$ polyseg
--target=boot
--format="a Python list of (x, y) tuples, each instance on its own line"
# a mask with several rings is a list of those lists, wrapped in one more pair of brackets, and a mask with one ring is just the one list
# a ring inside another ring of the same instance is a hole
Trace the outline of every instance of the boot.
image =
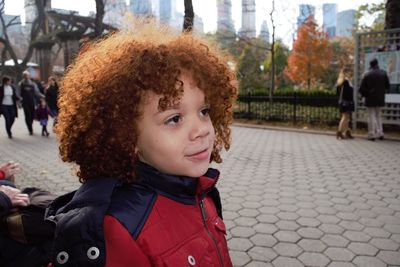
[(350, 130), (347, 130), (345, 133), (346, 137), (350, 139), (354, 139), (354, 138), (351, 133)]
[(345, 138), (342, 133), (341, 131), (337, 131), (336, 136), (337, 139), (344, 139)]

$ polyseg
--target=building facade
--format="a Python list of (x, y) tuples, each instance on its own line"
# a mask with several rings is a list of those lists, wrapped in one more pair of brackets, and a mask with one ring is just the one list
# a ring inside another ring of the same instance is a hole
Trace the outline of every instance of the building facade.
[(239, 36), (243, 37), (244, 38), (255, 38), (256, 36), (256, 9), (255, 0), (242, 0), (242, 26), (240, 30), (239, 31)]
[(233, 24), (232, 15), (232, 5), (231, 0), (217, 0), (217, 31), (224, 31), (235, 32), (235, 29)]
[(162, 23), (164, 23), (169, 24), (169, 23), (171, 19), (172, 12), (171, 7), (171, 0), (160, 0), (159, 3), (159, 18)]
[(356, 21), (356, 10), (351, 9), (349, 10), (345, 10), (341, 12), (338, 13), (337, 18), (337, 36), (346, 37), (351, 37)]
[(299, 7), (299, 14), (297, 18), (297, 28), (299, 28), (307, 19), (309, 16), (315, 17), (315, 6), (307, 4), (300, 4)]
[(264, 20), (261, 26), (259, 38), (263, 40), (267, 43), (269, 43), (270, 42), (269, 37), (269, 32), (268, 25), (266, 20)]
[(336, 36), (337, 24), (337, 4), (331, 3), (325, 3), (327, 4), (323, 4), (323, 31), (327, 34), (329, 38), (332, 38)]
[(126, 0), (107, 0), (105, 3), (105, 14), (103, 19), (104, 23), (111, 25), (119, 29), (122, 25), (124, 16), (127, 10)]
[(129, 10), (134, 14), (138, 16), (151, 16), (152, 14), (152, 7), (151, 0), (130, 0)]

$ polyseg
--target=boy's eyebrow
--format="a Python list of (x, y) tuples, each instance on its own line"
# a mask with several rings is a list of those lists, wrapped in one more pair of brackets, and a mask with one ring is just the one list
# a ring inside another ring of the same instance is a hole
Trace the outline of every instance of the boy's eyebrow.
[(170, 105), (163, 109), (161, 109), (159, 108), (157, 112), (153, 115), (157, 115), (163, 112), (168, 110), (179, 109), (180, 107), (180, 103), (175, 103), (177, 104)]

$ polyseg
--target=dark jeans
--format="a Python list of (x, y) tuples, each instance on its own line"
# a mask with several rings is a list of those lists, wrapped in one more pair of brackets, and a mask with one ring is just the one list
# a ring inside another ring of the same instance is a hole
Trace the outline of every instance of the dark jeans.
[(13, 124), (15, 120), (16, 115), (15, 113), (15, 109), (13, 105), (3, 105), (1, 106), (2, 110), (2, 114), (4, 115), (5, 121), (6, 130), (9, 137), (13, 136), (12, 135), (11, 130)]
[(22, 106), (24, 107), (23, 108), (25, 116), (25, 121), (28, 129), (31, 134), (33, 131), (32, 126), (34, 118), (35, 112), (35, 108), (34, 104), (31, 105), (27, 104)]

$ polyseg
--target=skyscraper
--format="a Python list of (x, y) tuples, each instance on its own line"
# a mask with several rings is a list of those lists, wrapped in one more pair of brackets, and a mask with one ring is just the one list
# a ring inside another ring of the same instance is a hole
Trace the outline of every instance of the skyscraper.
[(351, 37), (354, 26), (356, 22), (355, 20), (356, 10), (351, 9), (349, 10), (345, 10), (337, 14), (337, 36), (347, 37)]
[(255, 20), (256, 22), (256, 17), (255, 0), (242, 0), (242, 26), (240, 30), (239, 29), (239, 34), (241, 37), (248, 38), (255, 38), (256, 36), (256, 25)]
[(159, 17), (161, 22), (165, 23), (169, 23), (171, 18), (171, 0), (160, 0), (159, 3)]
[(204, 33), (204, 24), (202, 18), (200, 17), (196, 14), (195, 13), (194, 22), (193, 29), (195, 33), (201, 34)]
[(269, 31), (268, 27), (267, 22), (268, 21), (264, 20), (261, 26), (261, 28), (259, 38), (263, 40), (268, 43), (269, 43)]
[(106, 1), (105, 2), (105, 7), (104, 9), (105, 13), (103, 21), (106, 23), (118, 28), (122, 26), (123, 18), (127, 10), (126, 0), (108, 0)]
[(323, 4), (323, 31), (328, 34), (328, 37), (331, 38), (336, 36), (337, 20), (337, 4), (331, 3), (325, 3), (327, 4)]
[(298, 28), (306, 21), (308, 17), (312, 16), (313, 18), (315, 15), (315, 6), (307, 4), (300, 4), (299, 7), (299, 15), (297, 18), (297, 26)]
[(226, 31), (235, 32), (235, 31), (232, 19), (232, 11), (231, 13), (232, 5), (231, 0), (217, 0), (217, 31)]
[(152, 15), (152, 13), (151, 0), (130, 0), (130, 11), (134, 13), (135, 15), (140, 16), (148, 16)]

